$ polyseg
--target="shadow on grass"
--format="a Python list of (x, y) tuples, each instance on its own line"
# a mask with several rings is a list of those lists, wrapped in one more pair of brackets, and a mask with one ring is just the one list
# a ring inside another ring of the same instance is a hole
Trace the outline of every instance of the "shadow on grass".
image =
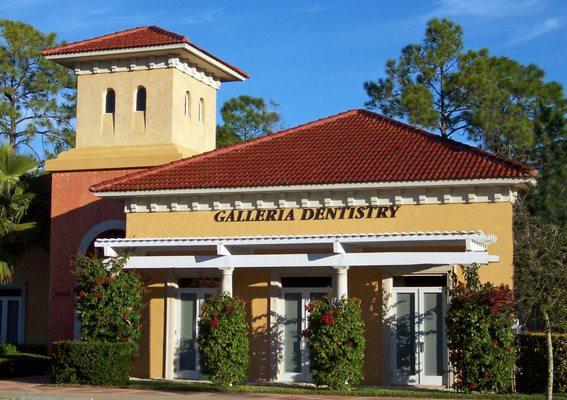
[(37, 375), (43, 375), (49, 373), (50, 362), (50, 358), (43, 355), (22, 353), (18, 353), (13, 355), (5, 355), (0, 357), (0, 377), (4, 378), (21, 377)]
[[(312, 386), (275, 383), (265, 384), (254, 384), (238, 385), (226, 390), (206, 382), (184, 381), (152, 380), (137, 380), (130, 380), (128, 388), (135, 389), (178, 392), (224, 392), (257, 394), (300, 395), (314, 396), (321, 395), (332, 396), (394, 397), (441, 399), (512, 399), (533, 400), (546, 398), (541, 394), (523, 394), (515, 393), (507, 394), (473, 393), (461, 393), (440, 389), (404, 387), (397, 388), (370, 386), (363, 386), (347, 391), (336, 391)], [(555, 399), (567, 400), (567, 395), (555, 395)]]

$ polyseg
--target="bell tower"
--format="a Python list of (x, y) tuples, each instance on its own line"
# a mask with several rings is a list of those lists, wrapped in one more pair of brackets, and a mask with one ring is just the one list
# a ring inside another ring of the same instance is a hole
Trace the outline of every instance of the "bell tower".
[(45, 168), (49, 171), (145, 167), (160, 164), (214, 149), (216, 124), (216, 93), (222, 82), (243, 81), (248, 77), (245, 72), (223, 61), (190, 42), (187, 37), (170, 32), (154, 26), (131, 29), (46, 50), (42, 53), (46, 58), (73, 69), (77, 76), (77, 110), (76, 147), (59, 155), (56, 159), (47, 161)]
[(108, 236), (117, 237), (125, 234), (126, 225), (123, 203), (114, 200), (97, 198), (88, 190), (91, 185), (139, 171), (145, 168), (169, 162), (214, 149), (216, 133), (216, 94), (222, 82), (243, 81), (249, 78), (247, 74), (194, 44), (187, 37), (153, 26), (130, 29), (45, 50), (43, 54), (46, 58), (72, 69), (77, 76), (77, 100), (76, 147), (45, 163), (45, 169), (51, 173), (51, 200), (49, 297), (49, 342), (77, 337), (74, 315), (74, 297), (75, 279), (72, 271), (77, 257), (90, 252), (95, 238)]

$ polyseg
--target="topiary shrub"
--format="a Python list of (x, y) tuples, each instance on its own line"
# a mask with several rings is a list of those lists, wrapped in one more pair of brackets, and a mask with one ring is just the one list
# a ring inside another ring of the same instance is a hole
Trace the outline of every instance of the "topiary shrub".
[(363, 336), (364, 326), (361, 315), (360, 299), (346, 298), (339, 300), (327, 296), (322, 299), (312, 301), (307, 305), (308, 317), (308, 329), (302, 333), (307, 339), (309, 348), (310, 370), (314, 383), (318, 386), (326, 386), (332, 389), (347, 389), (361, 381), (364, 358), (365, 341)]
[[(545, 334), (541, 333), (528, 333), (515, 336), (518, 348), (516, 382), (518, 391), (530, 393), (546, 391), (547, 375), (547, 347)], [(554, 391), (561, 393), (567, 393), (567, 334), (553, 334), (552, 339), (554, 354)]]
[(477, 391), (508, 392), (512, 390), (514, 382), (514, 368), (515, 356), (513, 326), (514, 322), (513, 306), (513, 292), (505, 285), (494, 287), (489, 283), (481, 284), (478, 278), (477, 267), (465, 270), (466, 283), (458, 282), (457, 277), (453, 277), (454, 284), (450, 290), (450, 301), (446, 319), (449, 353), (452, 366), (455, 376), (454, 388), (463, 391)]
[(83, 257), (78, 259), (77, 285), (75, 291), (77, 296), (76, 303), (76, 312), (81, 324), (80, 332), (82, 340), (91, 341), (127, 341), (134, 343), (140, 338), (141, 330), (141, 312), (144, 304), (143, 300), (144, 288), (143, 282), (134, 270), (123, 270), (128, 257), (117, 257), (104, 260), (97, 257)]
[(52, 380), (56, 383), (84, 384), (102, 386), (125, 386), (128, 382), (132, 367), (132, 362), (134, 347), (132, 343), (125, 342), (67, 341), (62, 341), (53, 343), (52, 354)]
[(199, 323), (199, 334), (197, 340), (197, 345), (199, 350), (201, 371), (215, 384), (225, 388), (244, 381), (249, 363), (248, 348), (249, 350), (248, 331), (244, 302), (239, 298), (234, 298), (224, 292), (223, 294), (207, 298), (201, 308), (201, 317)]

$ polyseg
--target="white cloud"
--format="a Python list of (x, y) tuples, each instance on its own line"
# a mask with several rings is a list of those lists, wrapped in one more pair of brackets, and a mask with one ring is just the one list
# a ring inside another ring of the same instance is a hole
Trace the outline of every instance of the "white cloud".
[(560, 19), (556, 18), (548, 18), (541, 23), (531, 29), (518, 32), (518, 34), (510, 40), (509, 45), (515, 45), (527, 42), (543, 35), (561, 28), (563, 24)]
[(213, 22), (217, 21), (221, 19), (223, 15), (223, 8), (218, 8), (210, 9), (198, 14), (193, 15), (182, 19), (182, 22), (189, 25), (193, 25)]
[(537, 10), (539, 10), (546, 5), (547, 0), (478, 0), (474, 1), (470, 0), (436, 0), (436, 5), (435, 9), (424, 16), (427, 19), (437, 16), (471, 16), (492, 18), (514, 16), (530, 14)]

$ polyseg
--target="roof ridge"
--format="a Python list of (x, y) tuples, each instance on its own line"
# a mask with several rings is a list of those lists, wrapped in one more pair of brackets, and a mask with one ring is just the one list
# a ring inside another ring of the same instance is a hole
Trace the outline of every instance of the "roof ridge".
[(190, 43), (189, 39), (184, 35), (179, 34), (154, 25), (148, 25), (146, 26), (140, 26), (126, 29), (102, 35), (97, 36), (90, 38), (67, 43), (58, 46), (54, 46), (43, 50), (42, 54), (46, 55), (56, 49), (61, 50), (70, 47), (87, 43), (98, 42), (104, 39), (109, 39), (118, 37), (134, 32), (144, 30), (151, 30), (155, 32), (158, 32), (173, 38), (177, 38), (185, 42)]
[(129, 174), (93, 185), (88, 190), (95, 192), (109, 185), (123, 182), (135, 177), (146, 176), (172, 168), (177, 166), (199, 161), (214, 156), (234, 151), (278, 138), (287, 135), (295, 133), (304, 129), (313, 127), (334, 120), (340, 119), (358, 113), (364, 110), (356, 109), (352, 109), (313, 121), (298, 125), (294, 127), (273, 133), (269, 133), (263, 136), (259, 137), (243, 142), (212, 150), (177, 160), (164, 164)]
[(383, 114), (365, 109), (360, 109), (361, 113), (362, 113), (369, 117), (379, 118), (386, 122), (388, 122), (410, 130), (434, 140), (438, 141), (444, 144), (456, 146), (468, 151), (474, 152), (483, 157), (489, 157), (497, 161), (505, 163), (524, 170), (528, 170), (531, 176), (536, 176), (538, 171), (525, 165), (520, 162), (492, 153), (481, 148), (464, 143), (451, 138), (441, 136), (423, 129), (389, 117)]

